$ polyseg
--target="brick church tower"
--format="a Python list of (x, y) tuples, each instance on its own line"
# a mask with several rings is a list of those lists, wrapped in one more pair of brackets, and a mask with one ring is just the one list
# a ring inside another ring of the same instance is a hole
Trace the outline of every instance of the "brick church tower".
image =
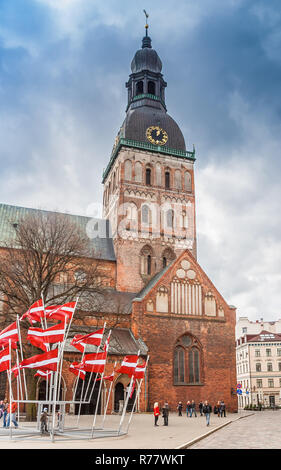
[(117, 263), (117, 290), (137, 292), (158, 272), (188, 248), (196, 259), (196, 237), (194, 191), (194, 171), (195, 151), (187, 151), (184, 138), (178, 125), (167, 112), (165, 101), (165, 89), (167, 85), (163, 78), (161, 61), (156, 51), (152, 48), (146, 25), (146, 34), (142, 41), (142, 48), (136, 52), (131, 64), (131, 73), (126, 84), (128, 91), (128, 102), (125, 119), (116, 138), (109, 163), (103, 175), (104, 192), (103, 201), (103, 217), (110, 220)]

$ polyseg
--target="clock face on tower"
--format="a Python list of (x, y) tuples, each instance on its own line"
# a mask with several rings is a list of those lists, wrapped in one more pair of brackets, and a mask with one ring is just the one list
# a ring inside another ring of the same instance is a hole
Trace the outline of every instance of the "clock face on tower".
[(168, 140), (168, 136), (167, 132), (158, 126), (150, 126), (146, 131), (146, 136), (149, 141), (150, 142), (155, 145), (165, 145)]

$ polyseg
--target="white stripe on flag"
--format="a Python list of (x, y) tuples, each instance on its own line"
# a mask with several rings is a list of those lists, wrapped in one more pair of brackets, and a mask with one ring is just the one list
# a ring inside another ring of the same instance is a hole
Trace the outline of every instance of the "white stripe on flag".
[(43, 337), (48, 336), (55, 336), (60, 334), (64, 334), (64, 329), (62, 330), (54, 330), (50, 332), (46, 331), (41, 332), (39, 331), (28, 330), (28, 335), (35, 336)]
[(11, 359), (11, 355), (9, 354), (7, 354), (7, 355), (0, 358), (0, 363), (5, 362)]
[(40, 361), (34, 362), (36, 363), (20, 366), (24, 368), (26, 367), (29, 368), (39, 368), (46, 365), (56, 363), (58, 362), (58, 358), (52, 358), (52, 359)]
[(16, 329), (8, 331), (0, 335), (0, 339), (3, 339), (10, 336), (17, 334), (18, 332), (17, 327)]

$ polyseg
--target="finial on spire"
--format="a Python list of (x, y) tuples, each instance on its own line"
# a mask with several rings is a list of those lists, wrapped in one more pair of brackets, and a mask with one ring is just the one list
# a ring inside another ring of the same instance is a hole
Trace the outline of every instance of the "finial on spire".
[(143, 10), (144, 13), (146, 18), (146, 22), (145, 26), (146, 30), (146, 37), (148, 34), (147, 33), (149, 25), (148, 27), (148, 25), (147, 20), (149, 16), (146, 11), (147, 10)]

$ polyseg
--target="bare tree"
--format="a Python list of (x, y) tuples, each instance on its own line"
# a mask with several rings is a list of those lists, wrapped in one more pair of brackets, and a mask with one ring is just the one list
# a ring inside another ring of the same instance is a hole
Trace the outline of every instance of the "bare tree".
[[(86, 297), (89, 304), (96, 293), (102, 293), (105, 284), (108, 284), (107, 274), (99, 260), (99, 253), (94, 253), (89, 239), (80, 226), (68, 216), (63, 214), (39, 211), (22, 217), (17, 224), (14, 224), (14, 235), (0, 250), (0, 294), (3, 307), (0, 319), (0, 329), (14, 321), (17, 314), (22, 315), (37, 300), (43, 296), (45, 305), (62, 304), (74, 300), (78, 297)], [(35, 398), (35, 382), (30, 371), (28, 383), (29, 397)], [(39, 353), (38, 349), (26, 344), (30, 355)], [(28, 415), (34, 413), (34, 406), (31, 410), (27, 407)], [(75, 318), (79, 317), (79, 303)], [(22, 322), (25, 327), (25, 335), (28, 323)]]

